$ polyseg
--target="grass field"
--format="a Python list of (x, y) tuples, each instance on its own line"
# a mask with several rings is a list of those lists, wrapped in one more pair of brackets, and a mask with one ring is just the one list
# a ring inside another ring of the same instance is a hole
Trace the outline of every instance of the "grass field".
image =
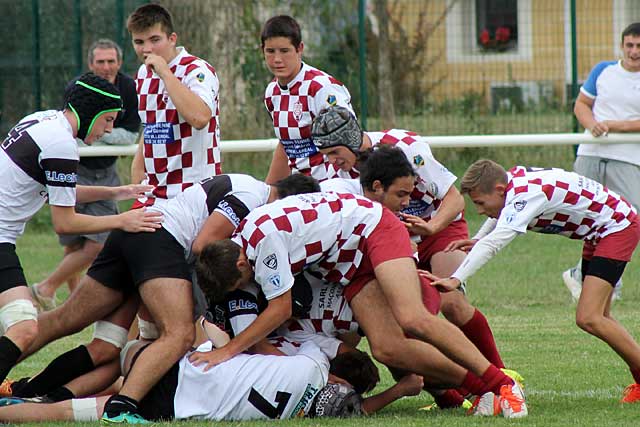
[[(558, 237), (529, 234), (515, 240), (469, 282), (469, 299), (482, 310), (490, 321), (505, 363), (525, 375), (530, 417), (515, 422), (519, 425), (536, 426), (623, 426), (637, 425), (640, 414), (640, 405), (623, 406), (618, 403), (623, 387), (632, 382), (624, 363), (604, 344), (578, 329), (574, 323), (574, 306), (560, 278), (562, 271), (576, 261), (580, 253), (581, 243)], [(465, 416), (462, 411), (418, 412), (418, 408), (431, 402), (430, 396), (424, 393), (419, 396), (400, 400), (377, 415), (364, 419), (338, 420), (298, 420), (281, 422), (286, 425), (331, 426), (390, 426), (403, 427), (433, 425), (449, 426), (504, 425), (515, 423), (500, 418), (481, 419)], [(29, 282), (41, 280), (58, 262), (62, 252), (53, 233), (31, 228), (18, 243), (18, 250)], [(614, 304), (613, 312), (636, 337), (640, 337), (637, 310), (640, 294), (637, 284), (640, 279), (639, 260), (637, 256), (627, 268), (622, 300)], [(91, 332), (85, 331), (50, 346), (14, 369), (10, 376), (14, 378), (34, 373), (59, 353), (87, 340)], [(482, 221), (472, 212), (468, 212), (471, 230), (475, 231)], [(379, 387), (389, 386), (392, 380), (385, 368), (381, 368), (383, 380)], [(177, 424), (190, 426), (202, 425), (202, 422), (191, 421)], [(242, 425), (273, 425), (266, 422), (247, 422)]]

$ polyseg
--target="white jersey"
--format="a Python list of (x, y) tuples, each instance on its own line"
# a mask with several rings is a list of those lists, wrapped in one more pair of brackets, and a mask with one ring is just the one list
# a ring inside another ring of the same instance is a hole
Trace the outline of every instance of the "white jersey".
[(341, 342), (337, 337), (342, 334), (358, 331), (359, 325), (355, 320), (351, 309), (343, 295), (343, 286), (328, 284), (305, 271), (304, 273), (311, 287), (313, 297), (311, 307), (307, 317), (298, 319), (294, 318), (276, 330), (278, 338), (269, 340), (286, 355), (292, 355), (297, 353), (301, 344), (311, 340), (319, 346), (329, 359), (333, 359), (337, 354), (338, 348)]
[(339, 81), (333, 77), (315, 68), (303, 63), (301, 69), (294, 79), (285, 86), (280, 86), (275, 78), (267, 87), (265, 93), (265, 105), (272, 118), (275, 133), (283, 147), (289, 159), (289, 165), (292, 171), (312, 176), (320, 181), (326, 179), (335, 173), (335, 169), (324, 155), (318, 151), (311, 138), (311, 125), (313, 120), (322, 110), (331, 106), (338, 105), (346, 108), (354, 114), (351, 104), (351, 97), (346, 87)]
[(219, 145), (219, 82), (213, 67), (205, 61), (190, 54), (184, 48), (178, 47), (178, 54), (168, 65), (171, 71), (179, 81), (195, 94), (210, 108), (212, 115), (208, 125), (201, 129), (197, 129), (189, 124), (183, 116), (179, 114), (173, 101), (169, 96), (162, 79), (144, 64), (139, 68), (136, 79), (139, 113), (143, 126), (143, 155), (147, 178), (144, 183), (155, 186), (148, 198), (139, 199), (139, 204), (151, 205), (160, 200), (170, 199), (201, 180), (221, 173), (221, 161)]
[(363, 197), (349, 194), (321, 193), (312, 193), (292, 196), (274, 202), (254, 210), (243, 220), (237, 230), (234, 239), (243, 248), (255, 271), (255, 280), (261, 287), (267, 299), (270, 300), (283, 294), (293, 286), (294, 276), (306, 267), (317, 273), (327, 282), (347, 285), (353, 277), (363, 258), (363, 249), (365, 240), (379, 223), (382, 215), (382, 206)]
[[(203, 419), (221, 421), (227, 421), (261, 419), (285, 419), (303, 416), (309, 412), (316, 394), (327, 384), (329, 363), (326, 357), (314, 343), (305, 343), (296, 356), (281, 356), (240, 354), (206, 371), (191, 364), (188, 359), (189, 354), (183, 357), (179, 363), (179, 377), (174, 401), (175, 419)], [(208, 342), (199, 347), (198, 351), (209, 351), (212, 343)]]
[(163, 214), (163, 226), (185, 249), (189, 249), (205, 222), (212, 213), (216, 212), (224, 216), (236, 227), (245, 216), (253, 209), (267, 203), (270, 193), (270, 186), (248, 175), (236, 174), (228, 174), (211, 177), (189, 188), (172, 199), (164, 203), (151, 206), (149, 210), (157, 210)]
[(558, 234), (574, 239), (579, 239), (595, 243), (605, 236), (625, 229), (636, 215), (636, 209), (622, 197), (595, 181), (572, 172), (568, 172), (561, 169), (541, 169), (518, 166), (509, 171), (505, 205), (497, 221), (496, 228), (503, 226), (523, 234), (527, 230), (549, 234)]
[[(436, 215), (438, 206), (456, 180), (456, 176), (434, 158), (428, 144), (424, 138), (414, 132), (398, 129), (393, 129), (377, 132), (366, 132), (373, 146), (384, 144), (397, 147), (402, 151), (412, 165), (416, 175), (415, 187), (410, 196), (410, 205), (401, 211), (404, 213), (414, 215), (425, 219), (429, 219)], [(336, 176), (349, 179), (360, 175), (353, 169), (348, 172), (340, 170)], [(455, 220), (461, 219), (463, 214), (458, 214)]]
[(325, 192), (343, 193), (350, 194), (364, 195), (363, 189), (359, 179), (357, 178), (354, 179), (350, 178), (334, 178), (323, 181), (319, 184), (322, 191)]
[(76, 196), (77, 168), (79, 160), (78, 149), (71, 126), (61, 111), (50, 110), (34, 113), (23, 118), (9, 133), (2, 143), (0, 153), (0, 230), (0, 241), (14, 244), (19, 236), (24, 232), (25, 224), (47, 201), (50, 205), (72, 207), (76, 205)]
[[(620, 61), (604, 61), (596, 65), (591, 71), (587, 79), (581, 88), (581, 93), (594, 101), (592, 110), (595, 120), (599, 122), (607, 120), (640, 120), (640, 72), (633, 72), (625, 70), (622, 66)], [(640, 144), (580, 144), (577, 154), (581, 156), (592, 156), (630, 163), (640, 166)]]

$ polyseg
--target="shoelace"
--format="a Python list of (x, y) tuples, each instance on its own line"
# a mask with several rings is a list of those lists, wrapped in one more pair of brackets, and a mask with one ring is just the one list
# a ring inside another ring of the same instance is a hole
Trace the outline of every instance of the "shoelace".
[(522, 408), (522, 404), (525, 403), (523, 399), (515, 395), (512, 390), (512, 386), (505, 386), (501, 386), (500, 395), (502, 399), (506, 400), (512, 410), (516, 412), (520, 412)]

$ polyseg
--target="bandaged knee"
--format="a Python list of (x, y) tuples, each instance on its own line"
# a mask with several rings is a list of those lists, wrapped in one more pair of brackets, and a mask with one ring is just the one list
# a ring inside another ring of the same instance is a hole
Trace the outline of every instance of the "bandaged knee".
[(30, 320), (37, 321), (37, 311), (32, 302), (27, 299), (18, 299), (5, 304), (0, 310), (0, 326), (3, 330), (1, 332), (3, 336), (10, 327), (20, 322)]
[(94, 339), (99, 339), (111, 344), (120, 349), (126, 344), (127, 340), (128, 330), (110, 322), (104, 321), (97, 321), (95, 324), (95, 328), (93, 336)]
[(80, 399), (71, 399), (74, 421), (98, 421), (97, 404), (97, 398), (84, 398)]
[(148, 340), (156, 340), (160, 335), (159, 331), (155, 323), (151, 321), (144, 320), (138, 316), (138, 321), (139, 335), (141, 339)]

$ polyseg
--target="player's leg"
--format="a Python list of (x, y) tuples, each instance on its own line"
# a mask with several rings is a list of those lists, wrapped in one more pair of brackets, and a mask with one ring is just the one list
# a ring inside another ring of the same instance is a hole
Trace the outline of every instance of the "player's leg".
[(24, 403), (8, 406), (0, 407), (0, 421), (7, 423), (19, 423), (51, 421), (97, 421), (102, 412), (102, 409), (108, 397), (104, 397), (68, 400), (54, 403)]

